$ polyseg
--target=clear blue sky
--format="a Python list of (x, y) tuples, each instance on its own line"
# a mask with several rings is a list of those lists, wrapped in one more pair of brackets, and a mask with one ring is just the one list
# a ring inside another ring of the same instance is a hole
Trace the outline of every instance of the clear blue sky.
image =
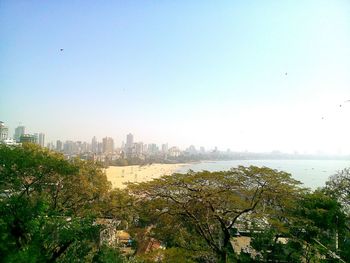
[(112, 136), (119, 144), (128, 132), (134, 133), (137, 140), (183, 146), (191, 144), (224, 149), (262, 151), (278, 150), (287, 151), (303, 151), (350, 152), (350, 103), (338, 106), (350, 98), (350, 1), (345, 1), (89, 1), (11, 1), (2, 0), (0, 5), (0, 118), (13, 130), (21, 121), (29, 132), (45, 132), (48, 140), (67, 139), (90, 141), (92, 136)]

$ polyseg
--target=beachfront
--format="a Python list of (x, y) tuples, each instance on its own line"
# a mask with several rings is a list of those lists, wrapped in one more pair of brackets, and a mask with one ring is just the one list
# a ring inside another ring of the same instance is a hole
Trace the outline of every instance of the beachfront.
[(108, 168), (106, 170), (107, 179), (112, 183), (112, 188), (123, 188), (126, 186), (125, 183), (132, 182), (142, 182), (149, 181), (153, 179), (161, 177), (163, 175), (169, 175), (174, 173), (181, 167), (185, 166), (187, 164), (153, 164), (141, 166), (137, 165), (129, 166), (111, 166)]

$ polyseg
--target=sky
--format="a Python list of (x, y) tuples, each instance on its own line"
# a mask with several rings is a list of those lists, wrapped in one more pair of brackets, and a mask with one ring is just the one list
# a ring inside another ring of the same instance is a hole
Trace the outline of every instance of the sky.
[(350, 1), (311, 1), (89, 1), (42, 1), (0, 0), (0, 118), (10, 129), (10, 135), (19, 123), (26, 126), (28, 132), (45, 132), (47, 142), (59, 139), (91, 141), (93, 135), (100, 139), (106, 136), (114, 138), (117, 145), (124, 141), (127, 133), (133, 133), (136, 141), (163, 143), (185, 147), (192, 145), (231, 150), (264, 152), (278, 150), (285, 152), (299, 152), (350, 153), (350, 101), (350, 77)]

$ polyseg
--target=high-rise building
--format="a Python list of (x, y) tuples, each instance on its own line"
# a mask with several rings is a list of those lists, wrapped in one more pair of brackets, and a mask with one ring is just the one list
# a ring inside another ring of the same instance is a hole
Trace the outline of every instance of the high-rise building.
[(102, 142), (98, 142), (97, 145), (97, 153), (102, 153), (103, 151), (103, 143)]
[(109, 153), (113, 153), (114, 149), (114, 142), (112, 138), (110, 137), (107, 137), (103, 138), (102, 144), (103, 152), (104, 153), (108, 154)]
[(186, 152), (188, 152), (190, 154), (196, 154), (197, 152), (197, 151), (194, 145), (190, 145), (187, 149)]
[(166, 143), (167, 144), (162, 144), (162, 148), (160, 149), (162, 149), (162, 153), (167, 153), (168, 151), (168, 144)]
[(75, 154), (77, 151), (75, 142), (71, 141), (65, 141), (64, 145), (63, 146), (63, 152), (66, 154)]
[(56, 150), (57, 152), (61, 152), (63, 149), (62, 145), (63, 147), (63, 145), (62, 141), (58, 140), (56, 142)]
[(141, 142), (137, 142), (139, 143), (134, 143), (134, 147), (136, 156), (139, 156), (143, 154), (144, 150), (144, 144)]
[(93, 153), (97, 153), (98, 151), (97, 147), (98, 145), (96, 137), (95, 136), (92, 138), (91, 145), (91, 150)]
[(38, 138), (38, 144), (42, 147), (46, 146), (45, 145), (45, 134), (43, 133), (39, 133)]
[(147, 150), (148, 148), (148, 153), (152, 155), (157, 154), (159, 150), (157, 145), (153, 143), (152, 144), (148, 144)]
[(127, 135), (126, 142), (126, 149), (131, 148), (133, 147), (134, 139), (133, 135), (130, 133)]
[(0, 141), (3, 141), (7, 139), (8, 137), (8, 128), (9, 127), (5, 126), (4, 122), (0, 121)]
[(16, 126), (14, 137), (14, 139), (18, 142), (20, 141), (20, 137), (25, 134), (25, 126), (18, 126), (17, 128)]

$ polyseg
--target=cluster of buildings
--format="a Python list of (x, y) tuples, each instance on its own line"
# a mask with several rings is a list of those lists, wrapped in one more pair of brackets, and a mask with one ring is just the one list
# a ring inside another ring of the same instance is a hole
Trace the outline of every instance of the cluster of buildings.
[[(9, 136), (9, 129), (4, 122), (0, 121), (0, 143), (4, 143), (8, 145), (14, 145), (27, 142), (39, 144), (39, 145), (64, 154), (68, 158), (79, 157), (83, 159), (90, 159), (103, 162), (107, 160), (128, 159), (136, 158), (139, 159), (144, 160), (151, 156), (160, 158), (177, 157), (181, 155), (182, 153), (178, 147), (169, 147), (167, 143), (159, 145), (152, 143), (148, 144), (141, 142), (136, 142), (134, 139), (134, 135), (130, 133), (126, 135), (126, 140), (119, 148), (115, 144), (113, 138), (109, 137), (104, 138), (100, 141), (94, 136), (90, 142), (66, 140), (68, 141), (57, 140), (56, 143), (50, 142), (45, 145), (45, 133), (28, 133), (23, 125), (16, 126), (13, 136)], [(194, 146), (190, 146), (189, 151), (194, 153), (195, 149)]]
[(103, 162), (108, 160), (111, 161), (119, 159), (131, 159), (136, 158), (141, 160), (145, 160), (149, 157), (153, 156), (161, 158), (174, 157), (180, 156), (181, 152), (178, 147), (173, 147), (169, 148), (167, 143), (159, 146), (153, 143), (149, 144), (146, 144), (142, 142), (135, 142), (133, 134), (129, 133), (126, 137), (126, 142), (123, 142), (121, 146), (117, 148), (112, 137), (105, 137), (100, 141), (94, 136), (91, 141), (91, 143), (79, 141), (65, 141), (57, 140), (55, 145), (49, 143), (48, 148), (63, 153), (69, 158), (78, 156), (84, 159), (91, 159)]
[(45, 134), (43, 133), (33, 133), (31, 134), (26, 132), (25, 126), (19, 125), (19, 126), (15, 128), (15, 131), (13, 137), (9, 136), (9, 130), (7, 126), (6, 126), (4, 122), (0, 121), (0, 142), (10, 145), (15, 145), (21, 143), (29, 142), (38, 144), (43, 147), (45, 146)]
[(144, 143), (139, 141), (135, 141), (134, 135), (130, 133), (126, 135), (126, 140), (119, 146), (116, 145), (112, 137), (105, 137), (99, 140), (94, 136), (90, 142), (66, 140), (67, 141), (58, 140), (54, 143), (50, 142), (45, 145), (45, 133), (28, 133), (23, 125), (16, 126), (13, 136), (9, 136), (9, 130), (5, 123), (0, 121), (0, 143), (4, 143), (8, 145), (15, 145), (28, 142), (37, 144), (41, 146), (64, 154), (68, 159), (78, 157), (83, 159), (109, 163), (118, 160), (134, 160), (131, 162), (140, 162), (144, 161), (156, 162), (169, 159), (181, 159), (195, 156), (206, 159), (214, 157), (220, 152), (216, 148), (210, 152), (206, 152), (204, 146), (197, 149), (192, 145), (185, 150), (180, 150), (177, 146), (169, 147), (167, 143), (159, 145), (152, 143)]

